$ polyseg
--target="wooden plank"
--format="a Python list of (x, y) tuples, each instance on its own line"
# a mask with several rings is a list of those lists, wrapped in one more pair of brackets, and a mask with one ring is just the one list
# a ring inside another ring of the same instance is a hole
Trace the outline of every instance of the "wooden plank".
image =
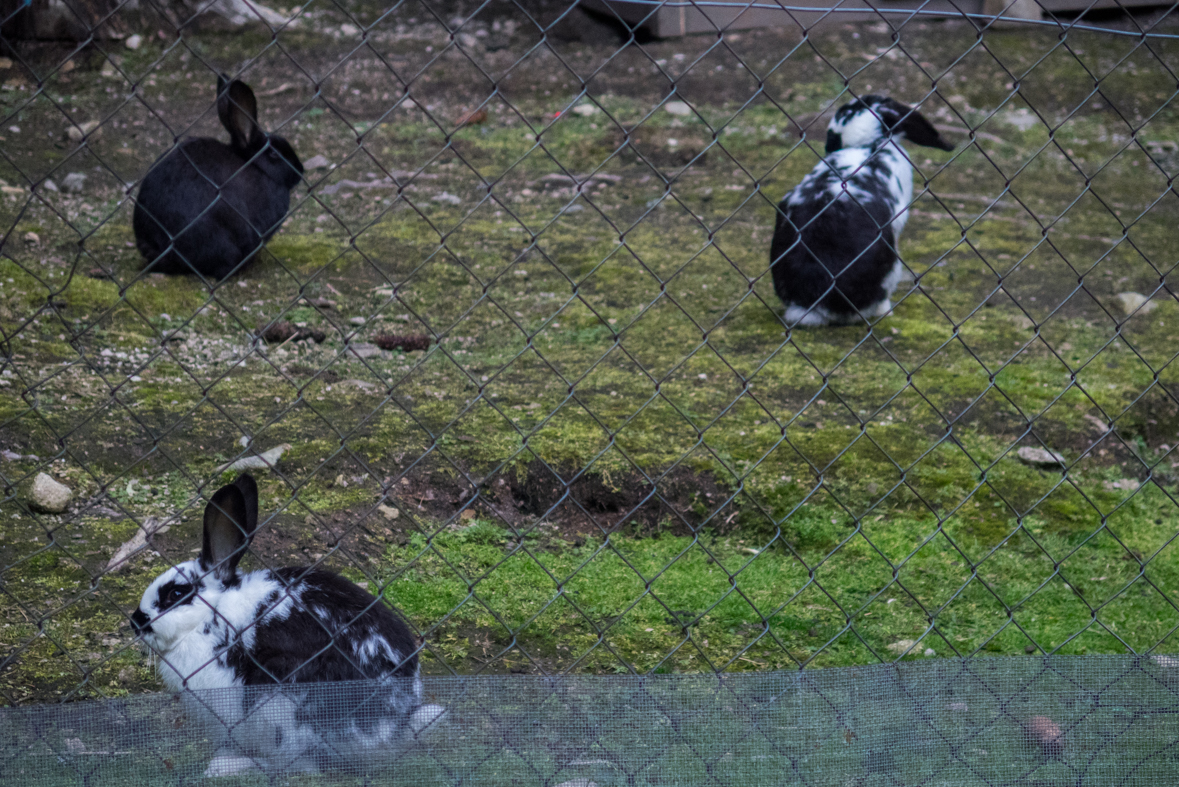
[[(638, 0), (582, 0), (582, 5), (597, 12), (617, 16), (632, 25), (643, 24), (654, 36), (663, 37), (765, 27), (798, 27), (807, 29), (832, 23), (888, 21), (897, 26), (912, 18), (931, 19), (961, 17), (965, 14), (983, 14), (985, 0), (762, 0), (755, 3), (715, 1), (697, 4), (687, 0), (671, 0), (661, 3)], [(1035, 0), (1044, 11), (1073, 13), (1085, 10), (1157, 5), (1159, 0)], [(775, 4), (808, 10), (764, 7)], [(923, 11), (919, 18), (904, 12)], [(986, 3), (987, 10), (996, 7), (996, 2)], [(1006, 24), (1018, 24), (1020, 19), (1009, 19)]]

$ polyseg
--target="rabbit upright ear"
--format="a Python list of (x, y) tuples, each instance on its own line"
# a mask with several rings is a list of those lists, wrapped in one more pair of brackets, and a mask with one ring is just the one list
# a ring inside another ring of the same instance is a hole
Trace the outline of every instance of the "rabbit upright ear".
[(232, 584), (236, 576), (236, 569), (252, 536), (251, 517), (256, 525), (257, 511), (256, 486), (251, 478), (245, 475), (252, 492), (252, 505), (238, 484), (242, 478), (233, 484), (224, 486), (215, 493), (205, 509), (202, 549), (200, 555), (200, 565), (203, 570), (210, 571), (224, 584)]
[(246, 516), (245, 528), (248, 539), (252, 537), (257, 528), (258, 506), (258, 488), (255, 480), (249, 473), (243, 473), (234, 481), (234, 485), (242, 492), (245, 504)]
[(239, 80), (229, 82), (225, 76), (219, 76), (217, 108), (220, 121), (230, 134), (233, 147), (240, 149), (246, 149), (253, 145), (260, 144), (265, 137), (257, 123), (257, 108), (255, 96), (250, 88)]

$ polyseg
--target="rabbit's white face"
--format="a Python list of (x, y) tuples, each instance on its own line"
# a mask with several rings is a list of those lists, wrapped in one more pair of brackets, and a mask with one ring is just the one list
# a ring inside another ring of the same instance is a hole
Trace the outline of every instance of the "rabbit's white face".
[(221, 593), (220, 583), (206, 574), (196, 559), (173, 567), (155, 579), (145, 592), (139, 606), (132, 616), (132, 626), (148, 646), (164, 657), (186, 638), (207, 632), (214, 621), (217, 598)]
[(880, 108), (874, 105), (860, 107), (852, 112), (839, 111), (829, 124), (829, 131), (839, 136), (839, 149), (866, 147), (870, 146), (875, 142), (885, 136), (885, 129), (880, 117)]

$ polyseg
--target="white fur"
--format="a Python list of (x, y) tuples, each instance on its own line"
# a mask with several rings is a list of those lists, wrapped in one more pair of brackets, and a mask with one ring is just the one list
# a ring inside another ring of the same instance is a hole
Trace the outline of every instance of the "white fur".
[(843, 123), (833, 118), (828, 128), (840, 134), (842, 143), (844, 149), (866, 147), (871, 145), (883, 136), (884, 132), (883, 124), (877, 114), (866, 109), (854, 114)]
[[(276, 618), (286, 619), (298, 598), (297, 587), (289, 590), (266, 570), (242, 575), (240, 587), (225, 589), (210, 573), (207, 577), (196, 559), (174, 567), (155, 579), (144, 594), (139, 607), (149, 618), (152, 630), (143, 635), (143, 640), (159, 657), (158, 671), (163, 682), (172, 691), (209, 689), (243, 685), (241, 679), (226, 663), (224, 650), (220, 647), (240, 639), (247, 649), (253, 647), (257, 624)], [(158, 605), (158, 588), (171, 581), (204, 584), (191, 603), (175, 606), (161, 612)], [(278, 601), (270, 608), (264, 608), (266, 598), (278, 595)]]

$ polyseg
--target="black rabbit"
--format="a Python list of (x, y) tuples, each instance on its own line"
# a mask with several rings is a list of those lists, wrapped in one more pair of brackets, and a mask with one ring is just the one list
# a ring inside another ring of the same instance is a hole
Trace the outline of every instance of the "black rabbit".
[(917, 110), (885, 96), (869, 95), (840, 107), (828, 126), (825, 158), (780, 202), (771, 251), (771, 270), (776, 292), (786, 306), (784, 318), (787, 324), (805, 326), (845, 324), (890, 312), (891, 298), (904, 270), (895, 248), (912, 200), (912, 164), (900, 144), (901, 140), (949, 151), (954, 149)]
[(143, 180), (134, 211), (133, 225), (137, 246), (151, 270), (171, 274), (195, 273), (221, 280), (251, 260), (280, 227), (289, 209), (290, 191), (302, 180), (303, 165), (292, 147), (282, 136), (265, 134), (258, 125), (256, 101), (252, 90), (243, 82), (218, 76), (218, 116), (232, 138), (229, 146), (211, 138), (190, 138), (159, 158)]

